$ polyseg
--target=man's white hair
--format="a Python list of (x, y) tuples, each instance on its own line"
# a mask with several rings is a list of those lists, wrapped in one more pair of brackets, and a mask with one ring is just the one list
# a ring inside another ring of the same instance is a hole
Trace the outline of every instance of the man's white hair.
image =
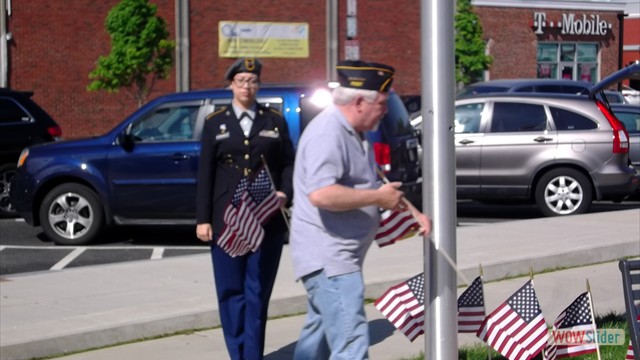
[(333, 102), (337, 105), (346, 105), (359, 96), (363, 97), (367, 102), (372, 103), (375, 101), (378, 95), (378, 92), (374, 90), (356, 89), (339, 86), (334, 89), (332, 94)]

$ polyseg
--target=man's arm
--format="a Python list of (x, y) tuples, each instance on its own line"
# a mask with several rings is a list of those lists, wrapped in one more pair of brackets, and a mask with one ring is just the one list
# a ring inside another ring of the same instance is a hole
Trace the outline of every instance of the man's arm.
[(332, 185), (321, 188), (309, 194), (309, 199), (312, 205), (325, 210), (334, 211), (346, 211), (368, 206), (377, 206), (384, 209), (392, 209), (398, 207), (401, 203), (403, 192), (397, 189), (403, 184), (399, 182), (393, 182), (384, 185), (377, 189), (355, 189), (337, 184)]

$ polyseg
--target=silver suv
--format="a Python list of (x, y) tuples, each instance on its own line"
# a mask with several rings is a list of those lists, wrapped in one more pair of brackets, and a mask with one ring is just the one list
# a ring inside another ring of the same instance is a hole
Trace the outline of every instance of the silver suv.
[(490, 200), (527, 200), (535, 202), (544, 215), (553, 216), (585, 213), (593, 200), (606, 200), (621, 201), (638, 187), (639, 176), (629, 164), (629, 136), (623, 125), (612, 113), (606, 104), (592, 97), (560, 94), (510, 93), (494, 93), (461, 98), (456, 101), (454, 125), (455, 129), (457, 193), (459, 199)]

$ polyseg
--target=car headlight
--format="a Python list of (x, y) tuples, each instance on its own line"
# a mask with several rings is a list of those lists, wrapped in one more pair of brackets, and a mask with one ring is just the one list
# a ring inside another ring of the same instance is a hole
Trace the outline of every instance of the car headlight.
[(30, 149), (26, 148), (24, 149), (23, 149), (19, 157), (17, 165), (18, 168), (22, 166), (26, 161), (27, 158), (29, 154), (29, 150)]

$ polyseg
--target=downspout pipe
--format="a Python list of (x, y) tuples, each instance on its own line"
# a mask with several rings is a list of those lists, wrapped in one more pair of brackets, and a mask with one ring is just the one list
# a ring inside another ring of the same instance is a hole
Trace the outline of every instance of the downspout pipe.
[(7, 24), (8, 13), (7, 8), (7, 0), (0, 0), (0, 88), (8, 88), (8, 47)]

